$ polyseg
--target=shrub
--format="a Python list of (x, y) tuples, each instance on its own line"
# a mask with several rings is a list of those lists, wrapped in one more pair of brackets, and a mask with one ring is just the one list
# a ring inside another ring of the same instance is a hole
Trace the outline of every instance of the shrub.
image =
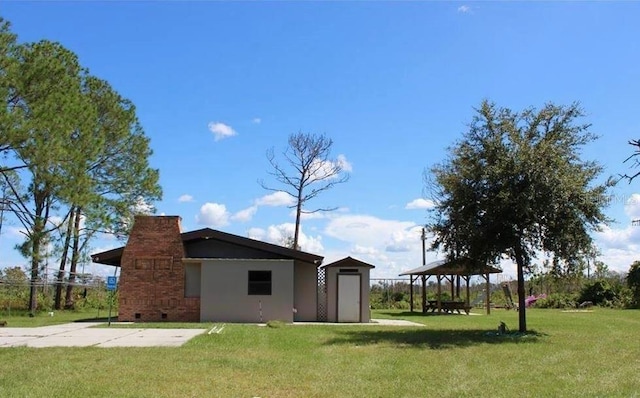
[(626, 278), (627, 285), (630, 290), (631, 297), (631, 301), (630, 305), (636, 307), (636, 308), (640, 307), (640, 261), (635, 261), (631, 266), (627, 275)]
[(595, 280), (597, 281), (590, 282), (585, 285), (582, 290), (578, 300), (579, 303), (590, 301), (595, 305), (606, 306), (611, 307), (618, 299), (617, 293), (608, 281), (604, 280)]
[(572, 294), (552, 293), (545, 298), (537, 300), (533, 306), (533, 307), (538, 308), (554, 308), (558, 309), (569, 308), (575, 308), (577, 303), (576, 302), (577, 297)]
[(271, 320), (266, 323), (266, 325), (267, 327), (272, 328), (280, 328), (286, 325), (286, 323), (282, 321), (278, 320)]

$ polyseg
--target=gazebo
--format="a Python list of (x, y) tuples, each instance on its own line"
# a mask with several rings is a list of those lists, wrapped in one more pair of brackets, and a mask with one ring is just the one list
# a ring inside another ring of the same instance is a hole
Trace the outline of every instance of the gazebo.
[[(410, 276), (410, 309), (412, 313), (414, 309), (413, 288), (414, 282), (420, 279), (422, 283), (422, 311), (426, 312), (429, 310), (440, 313), (445, 312), (450, 312), (463, 310), (468, 314), (470, 307), (469, 280), (471, 276), (480, 275), (485, 279), (486, 285), (485, 301), (487, 314), (490, 314), (490, 274), (500, 273), (503, 271), (490, 265), (477, 266), (473, 264), (471, 259), (462, 258), (453, 261), (443, 260), (438, 260), (414, 269), (401, 273), (400, 276)], [(461, 279), (465, 281), (466, 289), (465, 301), (442, 301), (442, 280), (450, 282), (451, 286), (451, 298), (460, 298), (460, 293)], [(432, 276), (436, 276), (437, 282), (437, 300), (428, 301), (426, 295), (426, 282)]]

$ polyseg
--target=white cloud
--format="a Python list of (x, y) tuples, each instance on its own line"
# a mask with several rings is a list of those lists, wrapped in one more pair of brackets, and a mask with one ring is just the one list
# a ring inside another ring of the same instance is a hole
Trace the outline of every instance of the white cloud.
[(340, 174), (336, 174), (330, 177), (328, 175), (334, 172), (336, 167), (340, 167), (343, 172), (352, 172), (352, 165), (348, 161), (345, 156), (341, 154), (337, 158), (335, 162), (331, 161), (323, 161), (317, 160), (312, 163), (310, 170), (313, 171), (313, 176), (315, 180), (331, 179), (340, 177)]
[(385, 251), (390, 252), (410, 252), (413, 248), (412, 246), (416, 245), (414, 233), (401, 230), (392, 232), (390, 239), (389, 238), (385, 247)]
[(605, 249), (615, 249), (634, 250), (638, 248), (638, 244), (640, 241), (640, 227), (636, 227), (630, 225), (624, 228), (612, 228), (608, 226), (603, 226), (601, 231), (594, 234), (595, 239), (599, 247)]
[(392, 220), (385, 220), (366, 215), (340, 215), (331, 219), (325, 229), (325, 233), (330, 236), (343, 241), (365, 246), (382, 247), (386, 247), (388, 242), (399, 239), (393, 238), (395, 232), (401, 232), (411, 235), (415, 235), (415, 240), (420, 243), (420, 227), (416, 227), (415, 222), (408, 222)]
[(152, 204), (146, 202), (143, 197), (137, 197), (136, 202), (133, 206), (133, 211), (135, 214), (142, 215), (150, 215), (154, 213), (155, 211), (155, 206)]
[[(333, 214), (324, 231), (325, 235), (349, 243), (351, 248), (349, 254), (377, 267), (372, 272), (372, 278), (398, 278), (399, 273), (418, 267), (422, 265), (422, 248), (421, 233), (422, 227), (413, 222), (382, 219), (368, 215)], [(427, 262), (433, 261), (442, 256), (432, 252), (427, 252), (426, 258)], [(430, 246), (431, 235), (425, 245)]]
[(351, 248), (350, 254), (359, 259), (363, 261), (368, 262), (375, 265), (379, 265), (389, 263), (389, 257), (383, 252), (374, 247), (368, 246), (362, 246), (356, 244)]
[(256, 207), (258, 206), (252, 206), (245, 209), (241, 210), (234, 214), (231, 218), (233, 220), (244, 222), (250, 221), (256, 213), (258, 208)]
[(623, 275), (627, 273), (632, 263), (640, 259), (640, 253), (637, 249), (618, 249), (612, 248), (612, 249), (604, 249), (598, 259), (606, 264), (611, 271), (615, 271)]
[(259, 206), (292, 206), (295, 202), (294, 198), (290, 196), (290, 195), (283, 191), (278, 191), (271, 194), (266, 195), (256, 200), (255, 204)]
[(226, 124), (219, 122), (211, 122), (208, 124), (208, 128), (214, 135), (214, 140), (217, 141), (230, 137), (237, 135), (237, 132), (230, 126)]
[(347, 172), (351, 172), (353, 169), (351, 163), (347, 160), (345, 155), (341, 154), (337, 156), (337, 164), (342, 167), (342, 170)]
[(405, 205), (405, 209), (413, 210), (414, 209), (431, 209), (436, 205), (433, 201), (428, 199), (418, 198), (410, 202)]
[(264, 240), (266, 235), (266, 231), (261, 228), (253, 227), (248, 230), (247, 235), (248, 238), (256, 240)]
[(640, 194), (634, 192), (625, 203), (624, 208), (625, 214), (633, 220), (640, 219)]
[[(259, 228), (251, 228), (248, 233), (249, 238), (260, 240), (279, 245), (285, 245), (294, 235), (295, 227), (295, 223), (284, 223), (282, 224), (269, 226), (266, 231)], [(302, 251), (317, 254), (321, 253), (324, 249), (321, 236), (308, 236), (300, 228), (298, 243)]]
[(462, 5), (456, 9), (460, 13), (467, 13), (471, 12), (471, 7), (467, 5)]
[(194, 200), (193, 196), (188, 194), (183, 194), (178, 198), (178, 202), (184, 203), (185, 202), (193, 202)]
[(287, 240), (293, 237), (294, 233), (295, 225), (292, 223), (285, 223), (277, 225), (272, 225), (267, 228), (265, 239), (268, 242), (280, 245), (286, 244)]
[(205, 225), (211, 227), (220, 227), (228, 225), (229, 221), (230, 215), (226, 208), (226, 206), (222, 204), (212, 203), (208, 202), (201, 206), (199, 213), (196, 217), (196, 222), (201, 225)]
[(257, 118), (253, 118), (252, 120), (252, 123), (256, 124), (260, 124), (262, 122), (261, 118), (255, 117)]
[(376, 247), (356, 245), (352, 248), (351, 253), (358, 255), (362, 255), (366, 254), (367, 255), (372, 255), (377, 254), (380, 252), (375, 248)]

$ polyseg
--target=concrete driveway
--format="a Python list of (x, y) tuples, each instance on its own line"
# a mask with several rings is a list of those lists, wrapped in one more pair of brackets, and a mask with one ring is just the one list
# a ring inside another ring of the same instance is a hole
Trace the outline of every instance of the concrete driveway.
[(59, 325), (29, 328), (22, 328), (0, 327), (0, 348), (20, 346), (35, 347), (141, 347), (180, 346), (195, 336), (204, 333), (207, 329), (170, 329), (116, 328), (90, 328), (101, 323), (70, 323)]

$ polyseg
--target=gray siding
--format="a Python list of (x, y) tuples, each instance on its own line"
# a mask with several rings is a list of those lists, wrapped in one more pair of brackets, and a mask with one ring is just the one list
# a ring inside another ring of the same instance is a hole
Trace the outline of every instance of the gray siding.
[[(202, 259), (200, 320), (218, 322), (266, 322), (270, 320), (293, 321), (294, 297), (294, 260), (244, 259)], [(272, 295), (248, 295), (248, 274), (249, 270), (254, 271), (272, 271)]]
[(295, 266), (295, 295), (294, 297), (296, 312), (294, 317), (295, 321), (317, 321), (317, 268), (313, 265), (306, 263), (296, 261)]

